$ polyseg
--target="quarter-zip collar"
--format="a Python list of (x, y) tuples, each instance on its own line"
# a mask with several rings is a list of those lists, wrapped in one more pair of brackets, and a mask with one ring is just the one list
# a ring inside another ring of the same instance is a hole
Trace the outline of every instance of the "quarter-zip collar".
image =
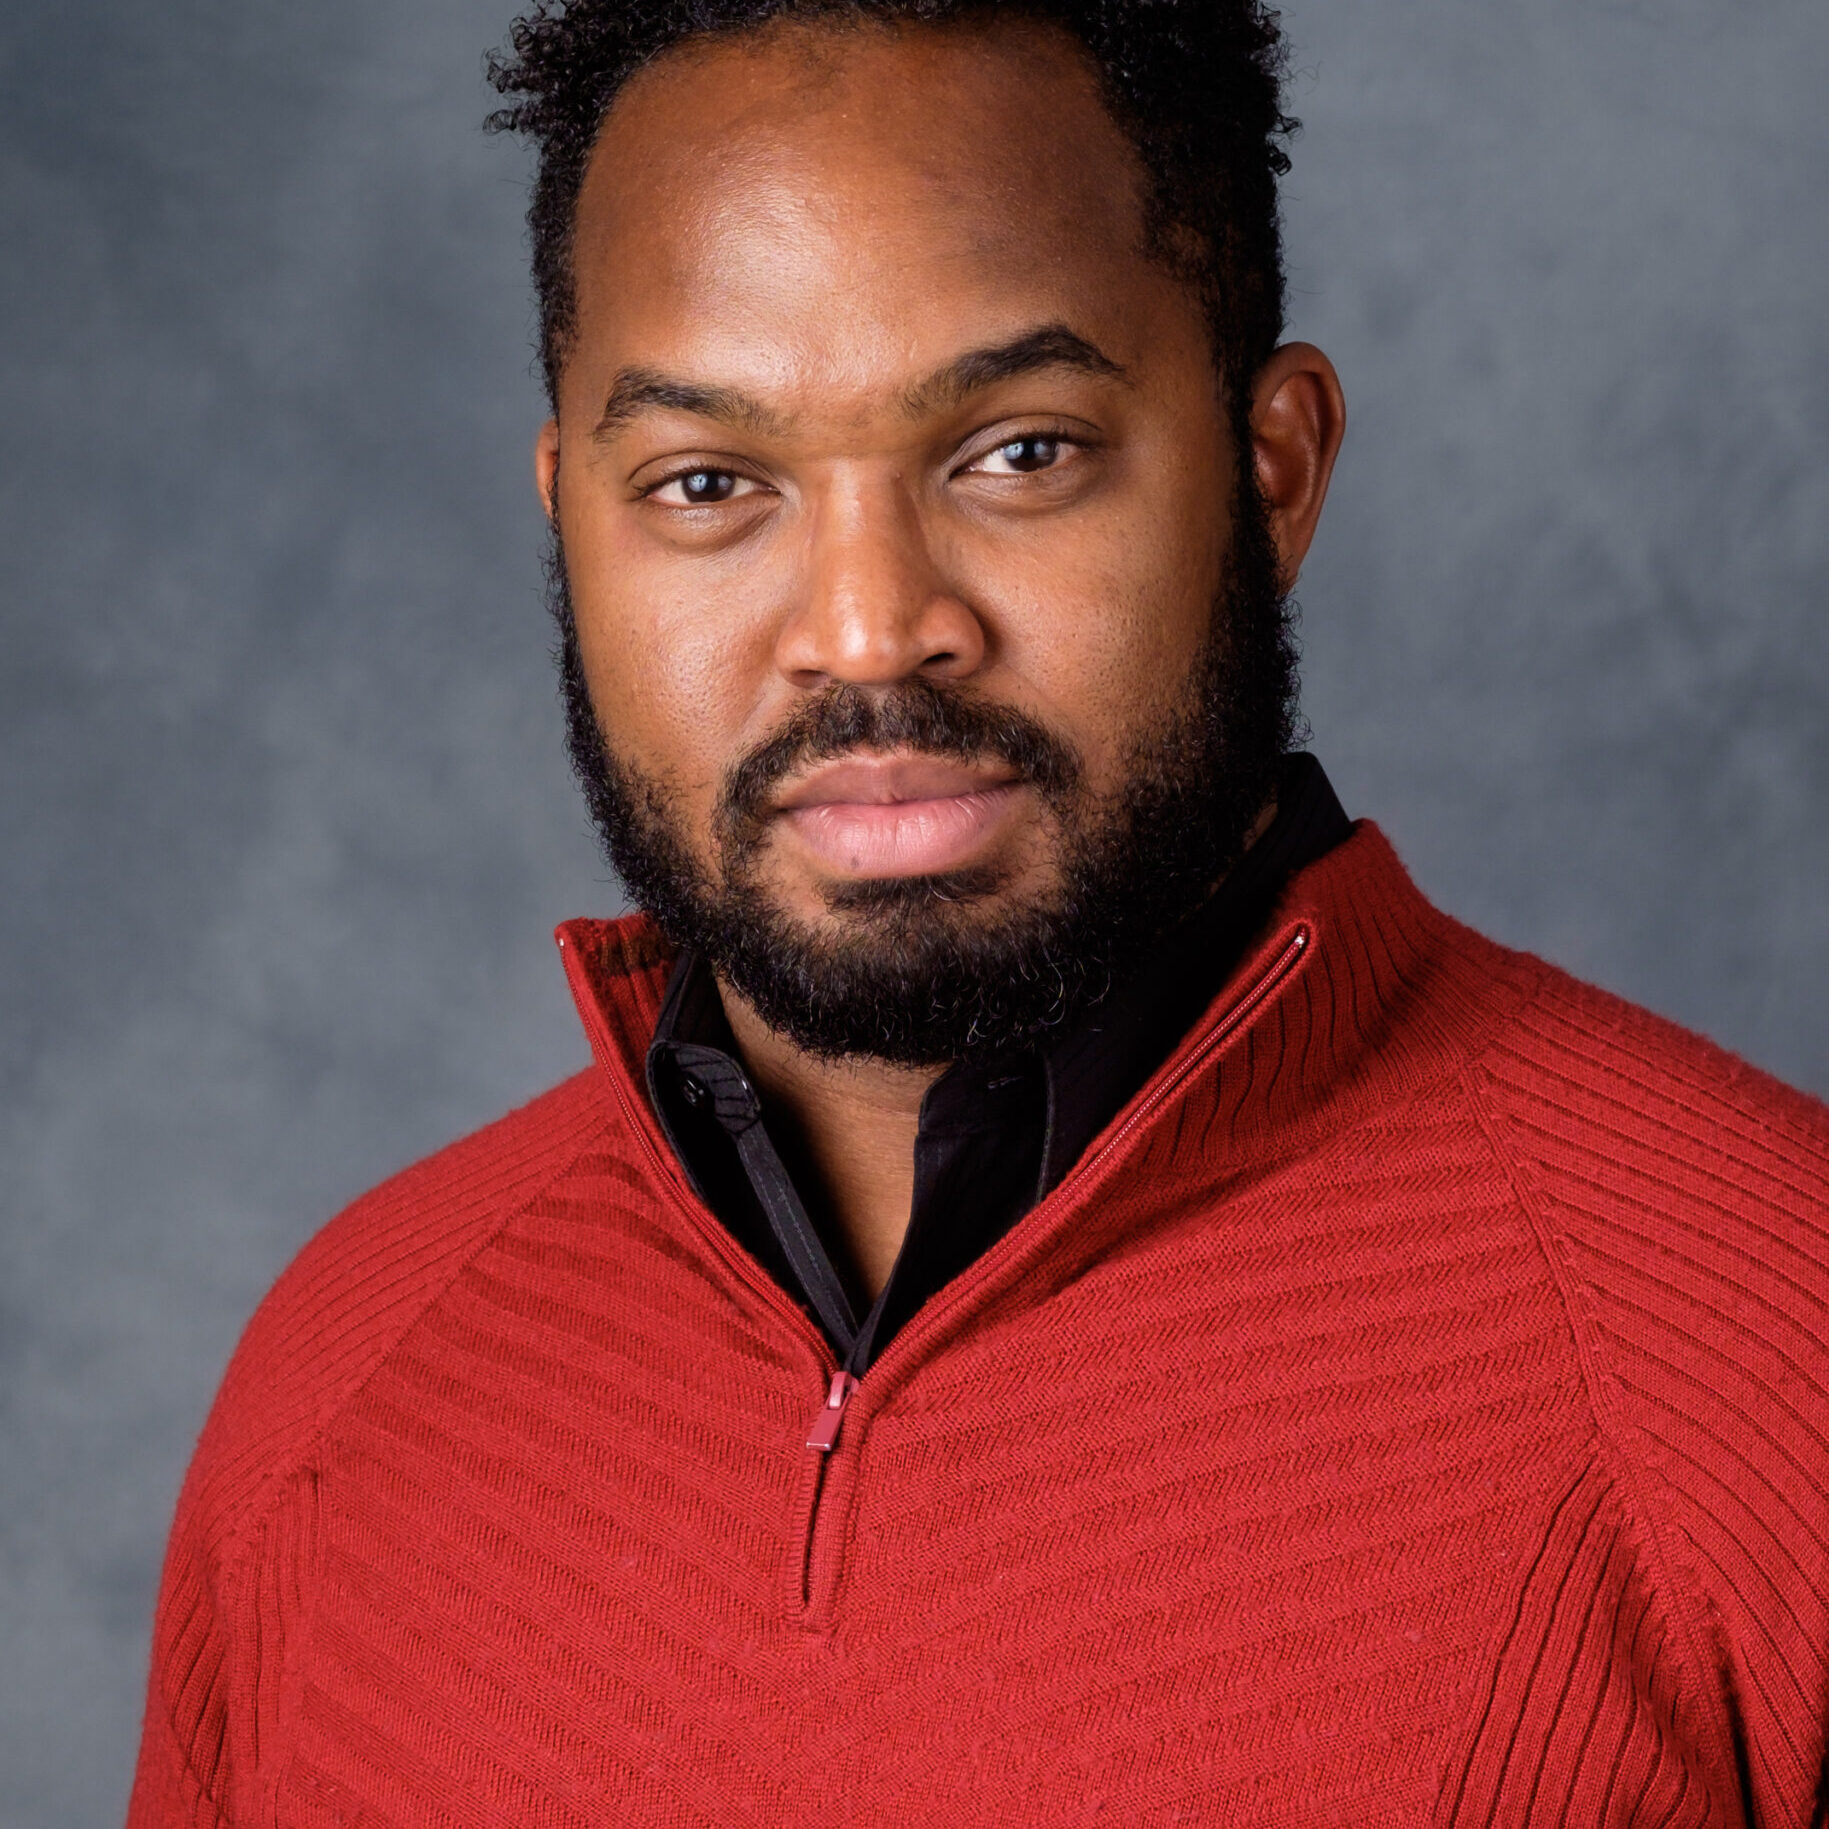
[(886, 1285), (874, 1301), (852, 1295), (811, 1196), (808, 1175), (766, 1113), (740, 1056), (708, 964), (688, 952), (675, 966), (647, 1059), (648, 1091), (662, 1129), (700, 1198), (816, 1320), (848, 1370), (858, 1374), (918, 1309), (1002, 1236), (1062, 1179), (1105, 1123), (1148, 1078), (1202, 1013), (1258, 930), (1287, 879), (1343, 840), (1351, 827), (1316, 759), (1296, 753), (1280, 769), (1276, 816), (1207, 902), (1161, 940), (1097, 1001), (1031, 1044), (950, 1067), (926, 1092), (913, 1145), (913, 1195), (906, 1233)]
[[(1422, 1006), (1472, 1017), (1477, 987), (1456, 985), (1457, 926), (1425, 903), (1377, 827), (1360, 821), (1348, 839), (1287, 883), (1259, 936), (1181, 1044), (1102, 1131), (1064, 1180), (1002, 1239), (940, 1293), (884, 1352), (882, 1368), (947, 1335), (969, 1311), (976, 1326), (1004, 1303), (1040, 1301), (1116, 1238), (1148, 1223), (1152, 1187), (1210, 1179), (1217, 1192), (1265, 1153), (1296, 1149), (1311, 1130), (1340, 1122), (1365, 1093), (1359, 1064), (1375, 1050), (1382, 1084), (1441, 1073), (1451, 1060), (1446, 1035), (1433, 1021), (1398, 1019)], [(558, 930), (572, 985), (597, 1061), (628, 1123), (639, 1131), (657, 1188), (692, 1224), (692, 1229), (809, 1342), (829, 1381), (835, 1358), (801, 1310), (692, 1192), (645, 1097), (645, 1061), (673, 960), (649, 921), (639, 914), (616, 922), (574, 921)]]

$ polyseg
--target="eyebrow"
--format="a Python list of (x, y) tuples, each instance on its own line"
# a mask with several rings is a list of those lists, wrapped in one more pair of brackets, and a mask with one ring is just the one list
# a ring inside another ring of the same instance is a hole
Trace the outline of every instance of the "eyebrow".
[[(1129, 382), (1126, 370), (1087, 339), (1058, 322), (1033, 328), (1005, 341), (966, 352), (907, 389), (901, 404), (909, 417), (957, 404), (982, 389), (1025, 374), (1063, 367), (1103, 378)], [(641, 367), (629, 367), (616, 376), (595, 429), (596, 437), (608, 437), (647, 409), (682, 411), (763, 434), (779, 430), (781, 417), (752, 396), (729, 386), (694, 382)]]
[(1020, 376), (1051, 368), (1066, 368), (1104, 378), (1128, 382), (1127, 371), (1090, 341), (1058, 322), (1034, 328), (1006, 341), (966, 352), (908, 390), (904, 398), (905, 409), (911, 416), (961, 402), (974, 391)]
[(754, 398), (735, 388), (684, 381), (647, 368), (634, 367), (621, 370), (611, 386), (594, 434), (601, 438), (616, 431), (646, 409), (664, 409), (685, 412), (759, 432), (773, 431), (779, 424), (778, 417)]

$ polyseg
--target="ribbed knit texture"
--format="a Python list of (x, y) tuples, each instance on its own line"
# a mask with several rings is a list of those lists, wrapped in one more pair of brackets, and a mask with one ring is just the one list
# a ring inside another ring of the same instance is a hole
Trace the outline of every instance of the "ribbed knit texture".
[(1467, 932), (1426, 905), (1375, 828), (1367, 827), (1293, 883), (1255, 952), (1180, 1050), (1053, 1195), (899, 1334), (853, 1396), (829, 1458), (803, 1445), (833, 1368), (817, 1332), (690, 1196), (646, 1109), (640, 1069), (667, 962), (642, 921), (563, 930), (597, 1067), (358, 1202), (306, 1250), (251, 1323), (197, 1452), (169, 1549), (132, 1829), (191, 1823), (363, 1828), (901, 1824), (1807, 1825), (1816, 1802), (1829, 1696), (1829, 1113), (1695, 1038)]

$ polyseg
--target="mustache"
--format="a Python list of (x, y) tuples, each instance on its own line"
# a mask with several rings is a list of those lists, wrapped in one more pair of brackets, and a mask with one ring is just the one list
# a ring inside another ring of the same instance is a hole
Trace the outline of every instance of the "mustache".
[(881, 689), (838, 683), (796, 708), (777, 733), (746, 755), (728, 773), (712, 818), (719, 843), (734, 860), (758, 842), (781, 784), (807, 767), (860, 751), (912, 751), (963, 763), (999, 762), (1056, 808), (1070, 798), (1084, 773), (1077, 749), (1029, 714), (956, 686), (912, 678)]

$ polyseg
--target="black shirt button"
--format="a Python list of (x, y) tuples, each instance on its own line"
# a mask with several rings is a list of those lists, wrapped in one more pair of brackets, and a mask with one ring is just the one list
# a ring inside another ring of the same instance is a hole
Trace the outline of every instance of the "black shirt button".
[(681, 1096), (688, 1107), (697, 1110), (708, 1104), (712, 1096), (708, 1087), (698, 1077), (689, 1074), (682, 1077)]

